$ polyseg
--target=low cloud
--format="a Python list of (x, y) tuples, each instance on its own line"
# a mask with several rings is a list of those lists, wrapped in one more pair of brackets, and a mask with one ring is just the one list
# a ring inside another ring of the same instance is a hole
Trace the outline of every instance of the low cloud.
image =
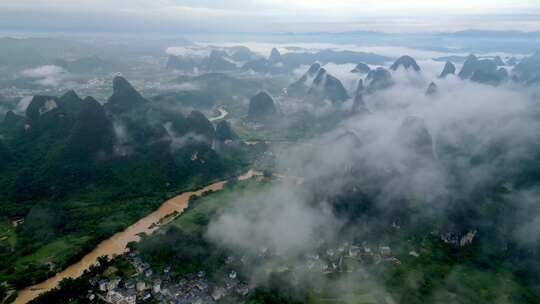
[(204, 136), (190, 132), (186, 134), (182, 135), (177, 134), (177, 133), (174, 129), (172, 122), (168, 122), (163, 125), (167, 133), (168, 137), (171, 141), (171, 149), (176, 150), (180, 149), (185, 146), (186, 143), (193, 141), (204, 142), (208, 141)]
[(23, 70), (20, 74), (24, 77), (35, 79), (36, 83), (42, 86), (56, 87), (60, 85), (65, 81), (69, 74), (61, 67), (53, 65), (46, 65), (35, 68)]
[(328, 207), (323, 204), (316, 206), (308, 206), (302, 194), (285, 184), (281, 184), (275, 187), (252, 194), (239, 200), (232, 211), (224, 213), (211, 223), (207, 235), (213, 240), (229, 248), (239, 249), (249, 254), (255, 254), (264, 248), (274, 250), (281, 255), (291, 257), (310, 250), (315, 250), (314, 246), (319, 240), (333, 236), (340, 224), (339, 220), (334, 217)]
[(357, 88), (358, 82), (360, 78), (358, 74), (352, 73), (351, 72), (357, 65), (353, 63), (349, 64), (345, 64), (337, 65), (339, 64), (328, 63), (323, 66), (328, 72), (330, 74), (340, 80), (348, 92), (350, 96), (354, 96), (354, 94)]
[(158, 86), (160, 91), (197, 91), (201, 89), (201, 88), (198, 84), (190, 82), (187, 82), (179, 84), (169, 83), (165, 84), (159, 83)]
[(15, 112), (19, 114), (23, 114), (27, 111), (26, 110), (33, 98), (33, 96), (26, 96), (22, 98), (21, 99), (15, 108)]
[(169, 47), (165, 50), (166, 54), (170, 55), (188, 57), (200, 58), (207, 57), (210, 55), (210, 49), (202, 47), (195, 47), (197, 46), (190, 47), (176, 46), (172, 46), (170, 47)]
[[(460, 200), (471, 200), (475, 191), (506, 183), (512, 184), (524, 163), (534, 158), (539, 137), (540, 123), (536, 117), (537, 99), (534, 90), (510, 83), (496, 87), (465, 81), (453, 76), (442, 79), (435, 77), (441, 68), (440, 63), (419, 61), (425, 70), (420, 75), (412, 71), (399, 70), (393, 73), (395, 85), (389, 89), (364, 96), (370, 114), (358, 115), (345, 120), (332, 130), (316, 138), (290, 148), (278, 154), (275, 170), (288, 176), (300, 176), (306, 181), (300, 186), (279, 182), (262, 192), (255, 192), (238, 199), (231, 208), (218, 215), (211, 221), (208, 232), (210, 239), (223, 246), (242, 252), (255, 252), (262, 247), (270, 247), (287, 257), (312, 251), (320, 244), (320, 240), (336, 240), (346, 237), (340, 233), (347, 214), (338, 214), (326, 201), (337, 196), (358, 191), (369, 193), (374, 206), (385, 215), (379, 219), (362, 218), (357, 228), (366, 237), (381, 225), (389, 228), (393, 222), (399, 223), (404, 217), (392, 214), (392, 210), (408, 207), (409, 226), (428, 221), (432, 226), (425, 231), (426, 235), (434, 229), (477, 229), (484, 219), (468, 222), (463, 228), (446, 222), (444, 227), (436, 227), (434, 219), (447, 218), (445, 214)], [(424, 124), (429, 137), (428, 148), (421, 151), (403, 140), (403, 122), (412, 117)], [(523, 243), (532, 238), (534, 243), (540, 239), (540, 220), (535, 216), (527, 218), (514, 234), (515, 239)], [(514, 195), (510, 198), (518, 209), (527, 210), (527, 201), (536, 201), (539, 196), (528, 194), (529, 199), (525, 200)], [(349, 66), (328, 66), (330, 72), (345, 79), (348, 75)], [(430, 81), (435, 81), (439, 88), (438, 94), (430, 96), (424, 94)], [(513, 226), (518, 222), (519, 216), (510, 215)]]

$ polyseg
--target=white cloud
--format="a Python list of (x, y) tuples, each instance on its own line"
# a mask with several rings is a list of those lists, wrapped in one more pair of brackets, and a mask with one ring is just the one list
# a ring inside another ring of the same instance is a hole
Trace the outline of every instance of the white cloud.
[(54, 87), (60, 85), (65, 78), (66, 78), (68, 73), (62, 68), (58, 66), (52, 65), (41, 66), (36, 68), (23, 70), (21, 73), (22, 76), (30, 78), (36, 79), (36, 83), (43, 86), (52, 86)]
[(15, 112), (17, 112), (19, 114), (24, 114), (27, 108), (32, 100), (33, 96), (24, 96), (19, 102), (16, 107)]
[(131, 29), (141, 27), (159, 28), (164, 29), (174, 27), (186, 30), (211, 30), (220, 32), (234, 30), (245, 32), (294, 31), (333, 31), (362, 29), (394, 31), (437, 31), (445, 28), (462, 29), (470, 27), (488, 29), (540, 29), (540, 20), (536, 18), (524, 18), (528, 16), (538, 16), (540, 5), (537, 1), (519, 0), (515, 1), (505, 0), (493, 1), (489, 0), (442, 0), (438, 1), (416, 0), (339, 0), (335, 1), (317, 0), (262, 0), (258, 1), (240, 0), (225, 1), (217, 0), (196, 1), (192, 0), (127, 1), (83, 0), (55, 0), (51, 1), (25, 0), (7, 0), (0, 3), (0, 25), (13, 27), (25, 20), (27, 25), (38, 24), (57, 27), (71, 24), (74, 28), (84, 26), (86, 22), (103, 27), (119, 27)]
[(183, 47), (177, 46), (179, 47), (168, 47), (165, 52), (169, 55), (181, 56), (192, 57), (205, 57), (209, 56), (210, 52), (211, 51), (207, 48), (197, 47)]

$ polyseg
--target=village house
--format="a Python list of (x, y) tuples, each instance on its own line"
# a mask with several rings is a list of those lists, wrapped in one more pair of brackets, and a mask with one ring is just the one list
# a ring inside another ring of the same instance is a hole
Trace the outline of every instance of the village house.
[(105, 279), (103, 279), (98, 282), (98, 286), (99, 290), (104, 292), (107, 291), (108, 285), (108, 281)]
[(106, 302), (113, 304), (136, 304), (136, 298), (137, 300), (136, 294), (134, 291), (124, 290), (114, 291), (116, 290), (110, 290), (112, 291), (108, 291), (106, 298)]
[(118, 286), (121, 281), (121, 279), (117, 278), (110, 280), (107, 285), (107, 290), (115, 290)]
[(136, 290), (139, 292), (141, 292), (145, 290), (146, 288), (146, 283), (143, 281), (138, 281), (136, 285)]
[(161, 281), (160, 279), (156, 279), (154, 282), (152, 289), (153, 292), (157, 294), (160, 293), (161, 289)]
[(226, 296), (226, 291), (225, 289), (221, 287), (216, 287), (218, 288), (215, 288), (211, 295), (212, 299), (216, 301), (218, 301), (225, 296)]

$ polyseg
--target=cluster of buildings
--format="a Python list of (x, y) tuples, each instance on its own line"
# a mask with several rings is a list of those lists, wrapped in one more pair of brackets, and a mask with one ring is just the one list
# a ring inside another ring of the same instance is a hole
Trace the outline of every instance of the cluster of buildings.
[[(319, 250), (314, 253), (305, 254), (299, 264), (298, 261), (294, 262), (295, 265), (293, 269), (285, 261), (283, 265), (274, 263), (270, 263), (272, 269), (266, 269), (269, 271), (286, 272), (291, 272), (294, 278), (297, 273), (316, 272), (326, 275), (348, 272), (354, 272), (361, 271), (365, 265), (372, 264), (377, 264), (385, 262), (401, 265), (401, 261), (393, 256), (391, 248), (388, 246), (370, 247), (367, 243), (360, 245), (356, 245), (345, 242), (338, 246), (321, 246)], [(254, 260), (245, 256), (240, 257), (230, 256), (226, 259), (226, 264), (234, 264), (239, 263), (243, 265), (256, 264), (263, 265), (265, 260), (279, 261), (280, 254), (273, 251), (267, 248), (259, 248), (258, 252)], [(411, 251), (410, 255), (417, 257), (420, 255), (415, 252)]]
[[(92, 288), (89, 292), (88, 296), (91, 301), (102, 301), (112, 304), (136, 304), (140, 303), (187, 304), (198, 304), (215, 303), (224, 298), (230, 298), (239, 303), (248, 295), (253, 287), (242, 281), (236, 271), (230, 270), (220, 277), (209, 279), (204, 271), (184, 275), (180, 278), (175, 278), (171, 272), (171, 267), (166, 267), (158, 273), (152, 270), (149, 264), (143, 261), (137, 253), (131, 253), (125, 256), (135, 271), (130, 277), (106, 276), (96, 276), (89, 280)], [(327, 274), (359, 271), (364, 263), (377, 264), (382, 262), (401, 263), (397, 258), (393, 257), (391, 248), (387, 246), (371, 247), (366, 244), (358, 245), (344, 243), (338, 246), (327, 247), (312, 254), (306, 254), (301, 264), (296, 266), (305, 270)], [(230, 256), (225, 259), (225, 269), (235, 269), (235, 266), (245, 265), (251, 262), (247, 256), (240, 257)], [(269, 260), (279, 255), (266, 248), (261, 248), (255, 259), (264, 260)], [(292, 270), (285, 266), (279, 268), (286, 271)]]
[[(469, 245), (472, 244), (477, 235), (478, 231), (476, 230), (471, 230), (464, 234), (465, 235), (460, 235), (457, 233), (449, 232), (441, 234), (440, 235), (441, 240), (447, 244), (451, 244), (457, 247), (464, 247)], [(438, 232), (434, 232), (431, 234), (435, 234)]]
[(174, 279), (171, 272), (171, 267), (165, 267), (163, 271), (159, 273), (153, 271), (148, 263), (144, 262), (136, 253), (130, 253), (127, 257), (136, 272), (128, 277), (110, 277), (98, 276), (91, 278), (89, 283), (92, 287), (88, 294), (88, 298), (93, 302), (103, 301), (107, 303), (114, 304), (158, 303), (169, 304), (200, 304), (213, 303), (225, 297), (244, 298), (249, 294), (250, 288), (247, 284), (241, 282), (236, 271), (230, 271), (223, 278), (219, 278), (219, 283), (209, 281), (204, 271), (185, 275), (179, 279)]
[[(401, 261), (392, 255), (392, 249), (388, 246), (371, 247), (365, 243), (361, 245), (356, 245), (345, 242), (338, 246), (324, 246), (325, 249), (320, 249), (315, 253), (305, 254), (301, 260), (301, 263), (295, 263), (295, 269), (292, 269), (286, 265), (278, 265), (272, 263), (273, 270), (284, 271), (290, 271), (294, 274), (297, 271), (303, 274), (306, 270), (312, 272), (318, 272), (327, 275), (336, 273), (351, 272), (355, 272), (361, 270), (363, 265), (372, 264), (378, 264), (383, 262), (387, 262), (400, 265)], [(272, 251), (267, 248), (260, 248), (257, 255), (258, 262), (280, 256), (280, 254)], [(239, 259), (233, 256), (227, 259), (226, 263), (230, 263), (239, 262), (244, 265), (254, 262), (249, 260), (244, 256)], [(416, 257), (420, 256), (414, 252)]]
[(309, 254), (305, 255), (305, 268), (311, 271), (319, 271), (324, 274), (328, 274), (344, 272), (353, 272), (358, 270), (362, 264), (378, 264), (382, 262), (390, 262), (398, 265), (402, 263), (392, 255), (392, 249), (388, 246), (380, 246), (377, 248), (373, 248), (367, 245), (368, 244), (358, 245), (350, 244), (346, 242), (334, 248), (332, 247), (327, 248), (324, 252), (317, 254)]

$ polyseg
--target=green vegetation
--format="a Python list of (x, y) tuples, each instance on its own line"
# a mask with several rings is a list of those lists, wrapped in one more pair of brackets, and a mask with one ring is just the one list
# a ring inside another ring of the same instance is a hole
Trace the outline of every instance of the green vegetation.
[[(178, 193), (204, 186), (214, 181), (236, 175), (247, 167), (246, 149), (230, 147), (218, 153), (211, 146), (214, 136), (214, 127), (202, 113), (194, 111), (189, 116), (148, 103), (125, 79), (117, 77), (114, 83), (114, 93), (108, 106), (102, 106), (90, 96), (82, 100), (72, 90), (61, 97), (37, 96), (31, 101), (25, 117), (11, 113), (0, 126), (1, 139), (0, 146), (0, 273), (0, 282), (8, 281), (10, 285), (20, 288), (39, 282), (81, 258), (101, 241), (124, 229), (160, 206), (164, 201)], [(8, 220), (23, 218), (24, 222), (16, 228), (10, 226)], [(115, 125), (121, 125), (122, 131), (115, 130)], [(164, 126), (169, 124), (171, 129), (167, 131)]]
[(0, 219), (0, 242), (12, 247), (15, 245), (17, 238), (14, 225), (11, 221), (5, 218), (4, 219)]
[(2, 269), (0, 280), (6, 280), (19, 288), (36, 283), (75, 262), (96, 246), (99, 242), (120, 231), (142, 217), (156, 209), (168, 197), (166, 193), (143, 197), (128, 199), (105, 200), (101, 195), (86, 193), (79, 197), (66, 200), (50, 202), (40, 202), (33, 207), (25, 219), (25, 223), (10, 232), (16, 236), (16, 241), (9, 246), (2, 247)]
[[(437, 236), (415, 236), (414, 231), (404, 231), (384, 228), (385, 224), (381, 224), (381, 230), (370, 236), (375, 240), (392, 245), (393, 252), (399, 263), (388, 262), (372, 263), (350, 259), (345, 260), (346, 269), (355, 269), (361, 271), (351, 273), (343, 272), (327, 276), (322, 280), (314, 280), (312, 285), (307, 284), (289, 288), (288, 267), (280, 270), (286, 261), (267, 262), (264, 267), (272, 274), (266, 284), (259, 285), (250, 295), (248, 303), (385, 303), (481, 303), (536, 303), (540, 300), (531, 289), (504, 265), (495, 260), (488, 262), (482, 261), (485, 254), (482, 241), (477, 240), (472, 245), (461, 248), (449, 243), (445, 243)], [(188, 210), (165, 228), (165, 232), (149, 237), (139, 244), (134, 245), (134, 249), (139, 250), (145, 260), (160, 269), (170, 264), (177, 276), (203, 269), (211, 274), (223, 274), (228, 266), (223, 263), (228, 251), (208, 242), (205, 237), (206, 228), (211, 218), (233, 206), (236, 198), (246, 195), (247, 191), (259, 191), (269, 184), (259, 184), (251, 181), (231, 185), (221, 192), (205, 196), (192, 201)], [(365, 205), (354, 203), (359, 209), (346, 208), (344, 201), (334, 201), (335, 206), (353, 218), (363, 214), (376, 214), (376, 211)], [(352, 223), (345, 228), (344, 235), (354, 239), (355, 227)], [(244, 275), (249, 277), (250, 269), (244, 269)], [(413, 250), (418, 250), (418, 256), (410, 255)], [(357, 238), (366, 239), (366, 235), (360, 233)], [(347, 201), (352, 202), (350, 196)]]
[(173, 221), (163, 228), (164, 232), (145, 238), (139, 243), (130, 245), (133, 250), (140, 252), (142, 258), (158, 270), (162, 270), (167, 266), (171, 267), (176, 276), (181, 276), (187, 273), (203, 270), (211, 275), (221, 270), (226, 255), (226, 251), (209, 242), (205, 236), (207, 226), (211, 218), (225, 208), (229, 207), (235, 200), (237, 196), (265, 186), (265, 184), (251, 181), (234, 182), (226, 186), (223, 190), (213, 194), (208, 193), (199, 198), (193, 198), (190, 202), (188, 209)]
[(377, 271), (378, 276), (383, 280), (388, 290), (398, 303), (537, 303), (539, 299), (533, 292), (516, 279), (512, 273), (502, 268), (493, 270), (483, 269), (470, 263), (470, 259), (463, 259), (463, 251), (471, 253), (475, 249), (467, 248), (458, 251), (452, 246), (434, 238), (429, 238), (422, 242), (422, 250), (419, 257), (415, 257), (405, 254), (399, 257), (402, 263), (400, 266), (390, 265)]
[[(373, 237), (392, 246), (393, 255), (401, 262), (397, 263), (389, 262), (373, 263), (345, 258), (345, 269), (355, 269), (354, 273), (342, 272), (306, 280), (298, 285), (291, 286), (290, 267), (282, 267), (290, 262), (279, 260), (264, 262), (270, 274), (269, 278), (250, 292), (246, 303), (310, 303), (314, 304), (331, 303), (355, 304), (400, 303), (538, 303), (539, 299), (527, 286), (502, 264), (494, 260), (489, 268), (483, 268), (478, 258), (482, 257), (482, 244), (478, 241), (471, 246), (460, 248), (444, 242), (437, 236), (415, 236), (409, 231), (383, 229)], [(205, 236), (207, 226), (212, 218), (234, 206), (235, 200), (254, 191), (259, 191), (271, 186), (271, 182), (250, 180), (242, 182), (232, 181), (223, 190), (216, 193), (207, 193), (201, 197), (192, 199), (187, 210), (173, 221), (162, 228), (161, 232), (145, 237), (140, 243), (130, 244), (131, 248), (139, 252), (144, 261), (148, 261), (157, 272), (161, 273), (165, 267), (172, 266), (172, 277), (179, 278), (186, 274), (204, 270), (208, 276), (217, 280), (233, 268), (238, 270), (238, 264), (228, 265), (224, 262), (230, 252), (208, 241)], [(113, 264), (114, 268), (104, 272), (110, 275), (127, 275), (134, 272), (128, 262), (119, 257)], [(343, 199), (333, 202), (340, 212), (348, 211), (352, 219), (361, 214), (376, 214), (368, 206), (355, 210), (347, 208)], [(343, 234), (355, 238), (350, 229), (355, 225), (349, 224)], [(251, 275), (250, 270), (244, 268), (239, 275), (247, 278)], [(411, 250), (417, 250), (418, 256), (410, 255)], [(349, 203), (352, 197), (345, 198)]]
[[(263, 170), (262, 181), (230, 181), (224, 190), (192, 199), (186, 211), (130, 248), (161, 275), (170, 265), (172, 280), (204, 269), (210, 282), (224, 283), (231, 270), (237, 271), (241, 282), (256, 282), (245, 303), (377, 304), (540, 303), (539, 240), (517, 240), (516, 233), (527, 234), (531, 222), (537, 228), (537, 205), (518, 202), (539, 182), (540, 155), (534, 143), (529, 147), (516, 140), (522, 151), (514, 151), (513, 143), (491, 135), (461, 142), (452, 136), (433, 138), (422, 119), (405, 120), (393, 139), (383, 137), (390, 135), (356, 131), (352, 121), (339, 137), (354, 143), (342, 145), (340, 140), (328, 141), (331, 149), (357, 148), (358, 154), (378, 152), (387, 139), (396, 144), (396, 154), (411, 152), (412, 157), (386, 159), (386, 153), (357, 158), (351, 153), (310, 154), (320, 147), (301, 143), (334, 129), (353, 114), (345, 106), (331, 111), (310, 111), (326, 98), (339, 102), (349, 98), (340, 81), (322, 71), (313, 83), (325, 90), (318, 93), (307, 86), (296, 98), (308, 105), (303, 112), (281, 113), (271, 98), (288, 98), (281, 90), (289, 83), (289, 75), (273, 76), (240, 73), (234, 77), (218, 73), (178, 77), (173, 83), (198, 89), (162, 94), (147, 100), (121, 76), (114, 79), (113, 94), (104, 106), (89, 96), (83, 100), (71, 91), (61, 97), (35, 95), (24, 116), (9, 112), (0, 127), (0, 282), (0, 303), (12, 287), (20, 288), (42, 281), (77, 260), (103, 240), (150, 213), (173, 195), (236, 175), (251, 165)], [(305, 182), (299, 194), (309, 207), (318, 208), (322, 201), (339, 221), (331, 239), (319, 239), (308, 245), (310, 252), (284, 257), (273, 248), (240, 254), (207, 239), (209, 222), (235, 206), (235, 200), (271, 186), (276, 155), (292, 152), (280, 148), (294, 144), (299, 156), (279, 163), (292, 175), (310, 166)], [(133, 276), (136, 271), (124, 255), (111, 262), (104, 259), (79, 279), (64, 280), (58, 288), (37, 299), (34, 303), (87, 303), (88, 277), (99, 274), (107, 278)], [(469, 57), (463, 77), (478, 82), (496, 84), (509, 77), (492, 62)], [(381, 67), (368, 75), (368, 94), (391, 85), (392, 74)], [(56, 62), (69, 70), (77, 71), (108, 64), (96, 56), (84, 59)], [(220, 121), (217, 128), (198, 110), (207, 111), (223, 104), (233, 122)], [(415, 179), (430, 180), (432, 172), (416, 172), (415, 156), (422, 156), (417, 166), (434, 167), (433, 178), (445, 191), (426, 183), (418, 190)], [(301, 59), (299, 53), (291, 52), (281, 60), (290, 67), (323, 55)], [(207, 70), (233, 66), (214, 51)], [(420, 70), (412, 58), (400, 65)], [(508, 161), (508, 151), (528, 156)], [(533, 72), (524, 70), (518, 76), (534, 79)], [(474, 230), (473, 238), (462, 244), (459, 240)], [(199, 108), (188, 114), (181, 113), (179, 107)], [(327, 165), (320, 159), (347, 158)], [(327, 249), (335, 249), (346, 243), (339, 254), (328, 253)], [(243, 101), (255, 96), (250, 111)], [(36, 59), (35, 63), (49, 62), (50, 55)], [(9, 101), (6, 110), (16, 108), (16, 101)], [(238, 138), (258, 142), (249, 146)], [(23, 57), (35, 54), (33, 46)], [(359, 58), (348, 52), (340, 56)], [(362, 253), (346, 252), (352, 247)], [(377, 149), (369, 149), (374, 139)], [(271, 153), (264, 153), (271, 144)]]
[(77, 237), (75, 236), (67, 236), (48, 243), (29, 255), (20, 257), (16, 261), (17, 267), (24, 267), (24, 265), (33, 262), (37, 262), (45, 264), (49, 263), (53, 263), (56, 261), (67, 261), (71, 255), (72, 252), (81, 252), (86, 243), (92, 239), (88, 236)]

